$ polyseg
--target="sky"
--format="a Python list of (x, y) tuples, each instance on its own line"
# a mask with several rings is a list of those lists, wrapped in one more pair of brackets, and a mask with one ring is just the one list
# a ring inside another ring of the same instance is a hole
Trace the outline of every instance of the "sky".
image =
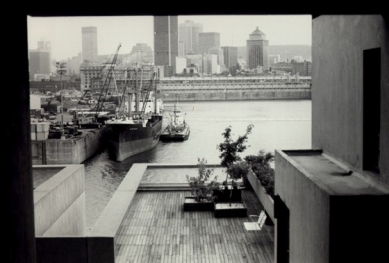
[[(35, 17), (27, 16), (28, 36), (28, 49), (37, 49), (37, 42), (41, 40), (50, 41), (52, 46), (52, 58), (56, 60), (62, 60), (74, 57), (80, 53), (82, 49), (81, 27), (92, 26), (97, 27), (98, 47), (98, 55), (114, 54), (119, 44), (121, 43), (120, 54), (130, 53), (133, 46), (137, 43), (147, 43), (154, 51), (153, 42), (154, 37), (153, 30), (153, 16), (119, 16), (79, 17)], [(269, 41), (269, 45), (312, 45), (312, 17), (308, 15), (230, 15), (226, 16), (218, 15), (203, 15), (201, 16), (178, 16), (178, 23), (182, 23), (186, 20), (192, 20), (193, 22), (203, 24), (203, 32), (220, 32), (220, 46), (245, 46), (250, 33), (254, 31), (256, 27), (264, 33)]]

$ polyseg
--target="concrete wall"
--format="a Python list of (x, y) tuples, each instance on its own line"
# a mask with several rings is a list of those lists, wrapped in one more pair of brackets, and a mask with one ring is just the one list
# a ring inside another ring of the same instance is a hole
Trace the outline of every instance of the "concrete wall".
[(310, 180), (308, 176), (301, 176), (306, 172), (293, 161), (289, 158), (281, 151), (277, 150), (275, 154), (275, 194), (279, 195), (290, 211), (290, 262), (295, 263), (306, 262), (325, 263), (329, 263), (330, 215), (330, 198), (328, 194), (316, 185), (314, 181)]
[[(63, 167), (60, 171), (38, 186), (34, 191), (35, 230), (36, 237), (58, 237), (69, 236), (76, 237), (85, 235), (86, 220), (85, 205), (85, 194), (84, 189), (85, 185), (84, 172), (84, 165), (68, 165)], [(61, 166), (47, 166), (48, 169), (56, 168)], [(43, 170), (46, 166), (33, 166)]]
[(389, 184), (389, 73), (389, 46), (388, 27), (381, 15), (349, 15), (345, 16), (336, 15), (332, 16), (319, 16), (313, 20), (312, 75), (312, 147), (322, 149), (327, 153), (335, 158), (340, 160), (355, 169), (362, 170), (363, 150), (363, 50), (381, 47), (381, 110), (380, 175), (373, 175), (379, 182)]
[(98, 130), (94, 130), (88, 131), (81, 137), (70, 139), (63, 140), (57, 139), (50, 139), (43, 141), (31, 141), (32, 155), (32, 160), (33, 164), (79, 164), (83, 162), (95, 153), (102, 146), (104, 138), (103, 137), (104, 130), (102, 129)]

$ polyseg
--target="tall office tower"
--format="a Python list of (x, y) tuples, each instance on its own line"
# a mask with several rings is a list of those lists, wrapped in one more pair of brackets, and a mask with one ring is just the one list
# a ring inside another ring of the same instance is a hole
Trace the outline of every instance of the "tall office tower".
[(258, 67), (256, 66), (262, 66), (264, 70), (268, 70), (268, 40), (266, 40), (266, 35), (257, 28), (249, 35), (249, 39), (247, 41), (247, 64), (249, 68), (250, 69), (254, 69)]
[(224, 46), (223, 48), (222, 46), (224, 58), (224, 62), (226, 69), (230, 69), (232, 67), (237, 65), (238, 61), (238, 48), (236, 47), (228, 46)]
[(200, 54), (208, 54), (209, 49), (215, 46), (220, 47), (220, 33), (214, 32), (202, 32), (204, 33), (199, 33), (199, 50)]
[(51, 66), (50, 60), (50, 56), (49, 51), (43, 50), (38, 50), (30, 50), (29, 53), (29, 66), (30, 80), (34, 81), (36, 75), (49, 75)]
[(175, 72), (174, 65), (175, 67), (175, 59), (178, 55), (178, 20), (177, 16), (154, 16), (154, 50), (155, 54), (154, 63), (157, 66), (166, 66), (172, 69), (165, 71), (165, 76), (171, 72)]
[(98, 57), (97, 40), (97, 28), (95, 27), (83, 27), (82, 30), (82, 62), (96, 62)]
[(224, 58), (223, 49), (219, 47), (215, 46), (211, 48), (210, 48), (208, 53), (217, 55), (217, 63), (220, 67), (220, 71), (223, 72), (225, 69)]
[(52, 42), (48, 41), (40, 40), (42, 41), (38, 41), (38, 50), (44, 51), (48, 51), (49, 53), (50, 72), (50, 73), (53, 72), (53, 66), (51, 50), (52, 50), (51, 43)]
[(179, 24), (179, 41), (183, 42), (184, 48), (184, 55), (191, 54), (198, 54), (199, 52), (199, 33), (203, 32), (203, 25), (198, 23), (195, 23), (191, 20), (187, 20), (183, 23)]

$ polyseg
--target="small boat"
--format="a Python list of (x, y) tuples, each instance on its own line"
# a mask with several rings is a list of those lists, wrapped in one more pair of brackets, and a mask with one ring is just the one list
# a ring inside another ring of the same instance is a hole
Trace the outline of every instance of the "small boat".
[(187, 124), (181, 111), (177, 110), (177, 107), (175, 103), (174, 108), (174, 110), (170, 122), (165, 129), (161, 135), (160, 138), (161, 141), (183, 141), (188, 139), (190, 134), (190, 129), (188, 124)]

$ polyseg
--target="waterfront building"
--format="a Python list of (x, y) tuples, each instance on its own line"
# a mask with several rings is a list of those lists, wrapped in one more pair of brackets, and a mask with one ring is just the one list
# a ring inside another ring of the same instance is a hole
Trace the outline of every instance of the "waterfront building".
[(29, 72), (30, 80), (39, 81), (43, 78), (47, 78), (50, 74), (51, 70), (50, 71), (51, 66), (50, 59), (50, 52), (46, 50), (42, 50), (39, 49), (35, 50), (30, 50), (29, 53)]
[(238, 48), (236, 47), (229, 46), (225, 46), (220, 48), (224, 49), (223, 50), (224, 66), (225, 64), (226, 69), (230, 69), (232, 67), (237, 66), (238, 62)]
[(98, 50), (97, 31), (97, 27), (96, 27), (90, 26), (92, 27), (82, 27), (82, 62), (97, 62)]
[(166, 66), (171, 67), (171, 70), (164, 71), (166, 75), (169, 72), (174, 72), (175, 63), (175, 59), (178, 55), (178, 20), (177, 16), (154, 16), (154, 50), (155, 54), (154, 63), (157, 66)]
[(191, 20), (185, 20), (185, 22), (179, 24), (179, 30), (178, 34), (179, 38), (179, 41), (182, 42), (182, 50), (183, 52), (181, 56), (183, 56), (189, 54), (199, 54), (199, 33), (203, 32), (203, 25), (199, 23), (195, 23)]
[(200, 54), (208, 54), (210, 48), (215, 47), (213, 46), (220, 47), (220, 33), (216, 32), (201, 32), (203, 33), (199, 33), (199, 50)]
[(266, 35), (257, 28), (249, 35), (249, 39), (247, 41), (247, 62), (249, 69), (254, 69), (258, 66), (262, 66), (264, 70), (268, 70), (268, 40), (266, 40)]

